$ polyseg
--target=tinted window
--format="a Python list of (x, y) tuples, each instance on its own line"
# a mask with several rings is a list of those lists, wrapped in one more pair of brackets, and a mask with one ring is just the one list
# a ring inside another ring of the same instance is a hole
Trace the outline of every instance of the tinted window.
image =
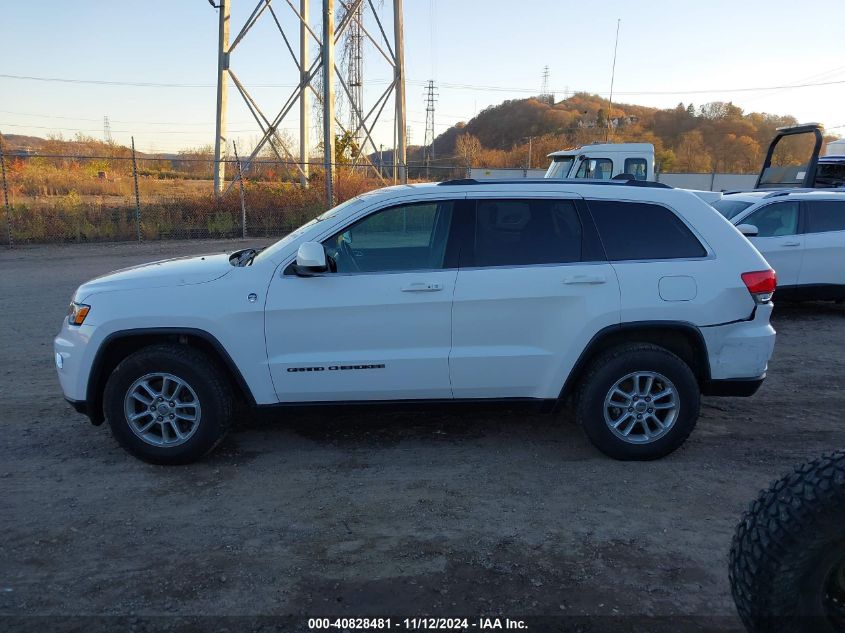
[(758, 227), (758, 237), (776, 237), (796, 234), (798, 230), (799, 202), (781, 202), (768, 205), (752, 213), (739, 223), (744, 224), (749, 224)]
[(706, 251), (699, 241), (679, 218), (667, 208), (653, 204), (629, 202), (590, 200), (589, 205), (599, 231), (600, 236), (608, 257), (611, 261), (628, 260), (686, 258), (706, 256)]
[(647, 178), (647, 161), (643, 158), (626, 158), (624, 165), (624, 173), (630, 174), (634, 176), (636, 180), (640, 180), (645, 181)]
[(453, 202), (431, 202), (394, 207), (371, 214), (323, 242), (333, 270), (343, 273), (437, 269), (442, 267), (452, 213)]
[(842, 187), (845, 183), (845, 161), (838, 163), (819, 163), (817, 167), (815, 186), (818, 188), (833, 187)]
[(582, 252), (582, 227), (573, 201), (549, 200), (479, 200), (477, 204), (474, 246), (474, 266), (523, 265), (580, 261)]
[(576, 174), (575, 178), (600, 179), (609, 179), (612, 177), (613, 165), (611, 159), (601, 158), (596, 159), (586, 159), (582, 161)]
[(712, 203), (713, 207), (722, 214), (725, 218), (730, 220), (753, 204), (752, 202), (751, 202), (722, 199)]
[(807, 223), (807, 233), (813, 233), (832, 231), (841, 231), (845, 230), (845, 201), (815, 201), (807, 203), (808, 214)]

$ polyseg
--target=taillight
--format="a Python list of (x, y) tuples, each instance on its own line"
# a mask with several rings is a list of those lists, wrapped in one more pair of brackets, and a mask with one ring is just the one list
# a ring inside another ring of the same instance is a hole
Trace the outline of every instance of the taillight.
[(771, 300), (777, 285), (776, 272), (770, 269), (765, 271), (747, 272), (741, 275), (742, 280), (753, 297), (756, 303), (765, 303)]

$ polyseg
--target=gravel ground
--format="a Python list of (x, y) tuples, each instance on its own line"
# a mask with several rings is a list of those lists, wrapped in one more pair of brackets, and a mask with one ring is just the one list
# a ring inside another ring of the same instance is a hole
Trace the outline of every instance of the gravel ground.
[(173, 255), (233, 249), (238, 242), (192, 242), (24, 247), (0, 254), (0, 284), (6, 316), (2, 335), (0, 495), (0, 613), (8, 628), (37, 630), (62, 623), (67, 628), (106, 623), (129, 629), (191, 627), (195, 616), (242, 616), (231, 629), (281, 627), (280, 621), (256, 616), (295, 616), (290, 626), (323, 615), (555, 616), (553, 628), (591, 631), (617, 624), (637, 629), (638, 618), (652, 616), (648, 630), (740, 630), (728, 588), (726, 559), (732, 531), (745, 505), (770, 481), (795, 463), (845, 445), (842, 426), (845, 336), (845, 305), (819, 304), (777, 306), (774, 321), (779, 337), (767, 382), (752, 399), (705, 398), (698, 427), (681, 451), (655, 463), (615, 463), (594, 450), (568, 415), (557, 417), (512, 412), (292, 415), (248, 419), (204, 462), (184, 467), (153, 467), (129, 457), (116, 444), (105, 427), (94, 427), (63, 402), (52, 364), (52, 342), (74, 287), (88, 278), (116, 268)]

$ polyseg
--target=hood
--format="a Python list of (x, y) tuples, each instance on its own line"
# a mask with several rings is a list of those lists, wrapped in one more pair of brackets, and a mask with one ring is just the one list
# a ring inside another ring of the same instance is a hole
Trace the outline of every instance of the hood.
[(229, 254), (219, 254), (185, 257), (163, 260), (118, 270), (93, 279), (81, 285), (76, 292), (75, 301), (81, 301), (93, 294), (101, 292), (199, 284), (209, 282), (228, 274), (233, 268), (229, 260)]

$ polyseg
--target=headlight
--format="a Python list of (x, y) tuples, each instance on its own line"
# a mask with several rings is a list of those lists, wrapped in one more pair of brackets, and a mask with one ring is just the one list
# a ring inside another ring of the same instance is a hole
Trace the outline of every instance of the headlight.
[(90, 306), (88, 305), (71, 302), (68, 312), (68, 324), (77, 326), (82, 325), (90, 310)]

